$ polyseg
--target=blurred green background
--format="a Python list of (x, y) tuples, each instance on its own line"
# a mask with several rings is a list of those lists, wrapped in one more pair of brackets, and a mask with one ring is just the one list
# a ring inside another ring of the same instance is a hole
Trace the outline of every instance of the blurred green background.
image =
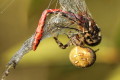
[[(17, 66), (15, 70), (13, 70), (7, 78), (7, 80), (120, 80), (120, 28), (120, 0), (86, 0), (86, 2), (93, 16), (97, 23), (100, 27), (102, 31), (103, 40), (102, 40), (101, 44), (95, 47), (94, 49), (100, 48), (98, 49), (100, 49), (97, 53), (97, 59), (96, 63), (92, 66), (84, 69), (73, 66), (70, 62), (68, 57), (70, 52), (71, 48), (65, 49), (67, 50), (60, 49), (53, 39), (51, 38), (50, 38), (43, 40), (36, 51), (32, 51), (27, 54), (23, 58)], [(34, 33), (37, 26), (37, 24), (43, 10), (47, 8), (48, 5), (50, 0), (0, 0), (0, 52), (0, 73), (1, 77), (3, 72), (7, 63), (14, 54), (19, 49), (23, 42), (27, 39)], [(60, 40), (65, 43), (66, 41), (66, 37), (61, 35)], [(54, 8), (55, 4), (54, 2), (50, 8)]]

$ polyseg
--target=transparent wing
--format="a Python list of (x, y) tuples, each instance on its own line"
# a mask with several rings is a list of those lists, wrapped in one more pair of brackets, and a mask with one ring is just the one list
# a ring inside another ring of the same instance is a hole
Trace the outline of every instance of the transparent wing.
[(15, 68), (16, 67), (16, 63), (17, 65), (18, 63), (22, 58), (25, 54), (32, 50), (32, 43), (34, 39), (34, 35), (31, 36), (33, 37), (31, 37), (24, 42), (22, 46), (15, 54), (11, 59), (7, 65), (6, 68), (5, 72), (4, 72), (1, 80), (4, 80), (7, 75), (8, 75), (11, 68)]
[(65, 34), (69, 33), (69, 31), (73, 30), (73, 31), (75, 30), (71, 28), (77, 28), (77, 24), (76, 23), (72, 23), (70, 19), (69, 21), (69, 19), (64, 17), (59, 14), (54, 14), (56, 15), (52, 15), (49, 19), (48, 18), (46, 22), (43, 31), (44, 29), (43, 34), (42, 40), (43, 39), (47, 37), (49, 37), (53, 36), (51, 37), (56, 36), (59, 34), (64, 34), (67, 33)]
[(9, 62), (8, 65), (15, 64), (17, 64), (25, 54), (32, 50), (32, 44), (34, 39), (34, 35), (31, 36), (33, 37), (31, 37), (24, 42), (22, 46), (16, 53)]
[(76, 14), (82, 14), (86, 13), (90, 15), (91, 15), (86, 4), (85, 0), (59, 0), (60, 6), (62, 10), (66, 11), (70, 11)]

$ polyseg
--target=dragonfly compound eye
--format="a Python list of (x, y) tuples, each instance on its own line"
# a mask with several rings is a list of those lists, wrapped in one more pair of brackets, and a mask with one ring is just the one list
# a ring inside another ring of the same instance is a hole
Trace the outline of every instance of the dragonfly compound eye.
[(69, 58), (73, 65), (77, 66), (78, 67), (82, 67), (83, 68), (91, 66), (93, 63), (94, 65), (95, 60), (96, 62), (96, 57), (95, 50), (94, 52), (91, 48), (85, 47), (84, 48), (79, 46), (75, 46), (77, 47), (74, 47), (71, 51), (69, 55)]

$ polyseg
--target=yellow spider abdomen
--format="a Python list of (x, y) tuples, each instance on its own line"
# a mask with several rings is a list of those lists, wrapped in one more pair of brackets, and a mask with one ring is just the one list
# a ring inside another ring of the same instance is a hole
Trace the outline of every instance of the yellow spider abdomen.
[(85, 47), (75, 46), (77, 47), (74, 47), (71, 51), (69, 55), (69, 58), (73, 65), (77, 66), (78, 67), (83, 67), (84, 68), (90, 66), (95, 62), (96, 58), (95, 50), (94, 52), (91, 48)]

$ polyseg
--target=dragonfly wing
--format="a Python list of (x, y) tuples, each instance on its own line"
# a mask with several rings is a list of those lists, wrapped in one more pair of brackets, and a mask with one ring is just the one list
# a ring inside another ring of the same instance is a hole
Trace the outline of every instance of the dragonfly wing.
[(24, 42), (22, 46), (15, 54), (11, 59), (8, 64), (8, 66), (11, 65), (16, 66), (16, 65), (21, 59), (25, 54), (32, 50), (32, 44), (34, 39), (34, 35), (31, 36), (33, 37), (31, 37)]
[(42, 39), (44, 39), (48, 37), (51, 37), (59, 35), (57, 34), (63, 34), (67, 32), (65, 32), (63, 27), (70, 27), (71, 23), (72, 24), (70, 20), (69, 19), (64, 17), (59, 14), (54, 14), (56, 15), (53, 15), (48, 19), (47, 20), (44, 27), (43, 31), (43, 35)]
[(90, 15), (91, 17), (91, 13), (90, 13), (85, 1), (86, 0), (59, 0), (60, 5), (62, 10), (67, 11), (69, 11), (76, 14), (81, 14), (79, 13), (83, 14), (86, 13)]

